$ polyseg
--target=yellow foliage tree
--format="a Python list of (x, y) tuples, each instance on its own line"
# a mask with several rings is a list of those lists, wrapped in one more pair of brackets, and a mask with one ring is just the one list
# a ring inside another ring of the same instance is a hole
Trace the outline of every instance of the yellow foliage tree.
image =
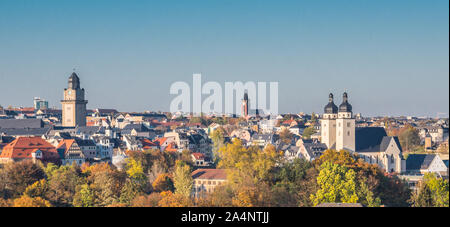
[(51, 207), (51, 203), (48, 201), (40, 197), (38, 197), (32, 198), (26, 195), (24, 195), (19, 198), (18, 198), (13, 201), (13, 207)]

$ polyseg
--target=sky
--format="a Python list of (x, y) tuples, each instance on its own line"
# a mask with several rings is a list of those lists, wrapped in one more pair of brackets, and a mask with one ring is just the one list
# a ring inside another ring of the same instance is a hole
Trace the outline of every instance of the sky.
[(191, 0), (187, 1), (171, 0), (158, 1), (118, 0), (0, 0), (0, 106), (32, 106), (34, 96), (48, 100), (50, 106), (59, 108), (67, 80), (74, 68), (79, 76), (89, 102), (88, 109), (103, 108), (114, 108), (120, 111), (167, 111), (174, 96), (169, 94), (170, 85), (178, 80), (192, 84), (192, 73), (201, 73), (203, 82), (216, 81), (223, 85), (226, 81), (279, 82), (279, 113), (322, 113), (330, 92), (335, 93), (335, 103), (339, 105), (344, 91), (348, 92), (353, 111), (364, 116), (424, 116), (449, 115), (449, 2), (445, 0), (379, 0), (375, 1), (357, 0), (297, 0), (293, 1), (237, 0)]

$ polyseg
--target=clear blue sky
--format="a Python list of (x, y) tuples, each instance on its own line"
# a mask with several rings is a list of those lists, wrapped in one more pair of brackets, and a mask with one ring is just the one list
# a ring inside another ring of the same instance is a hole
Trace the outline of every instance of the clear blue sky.
[(31, 106), (33, 96), (40, 96), (59, 108), (63, 90), (67, 85), (67, 79), (74, 67), (80, 77), (82, 86), (87, 90), (88, 108), (115, 108), (121, 111), (168, 110), (173, 96), (168, 95), (171, 83), (180, 80), (192, 83), (192, 73), (203, 73), (203, 81), (273, 81), (279, 81), (279, 112), (322, 112), (329, 92), (334, 92), (339, 104), (342, 93), (346, 90), (354, 110), (365, 115), (397, 115), (436, 116), (437, 112), (449, 113), (449, 2), (445, 0), (386, 0), (366, 1), (362, 0), (258, 1), (227, 0), (219, 1), (204, 0), (124, 1), (0, 0), (0, 105)]

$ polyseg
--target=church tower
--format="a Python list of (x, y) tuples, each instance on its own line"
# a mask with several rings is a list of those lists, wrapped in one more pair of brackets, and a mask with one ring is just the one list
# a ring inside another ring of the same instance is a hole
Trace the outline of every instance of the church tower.
[(324, 113), (323, 115), (321, 120), (320, 118), (321, 126), (321, 142), (327, 145), (327, 146), (330, 150), (336, 146), (336, 119), (338, 116), (338, 107), (334, 104), (333, 95), (331, 92), (329, 95), (329, 100), (328, 104), (324, 107)]
[(352, 106), (348, 102), (348, 96), (345, 91), (343, 95), (343, 100), (339, 107), (338, 116), (336, 120), (336, 150), (341, 150), (343, 149), (354, 152), (355, 150), (355, 119), (352, 114)]
[(242, 115), (246, 118), (247, 118), (249, 113), (248, 114), (249, 102), (248, 95), (246, 92), (244, 95), (244, 99), (242, 101)]
[(74, 71), (69, 78), (68, 84), (68, 88), (64, 89), (64, 100), (61, 101), (62, 107), (62, 126), (67, 127), (86, 126), (86, 105), (88, 102), (85, 98), (85, 90), (80, 88), (80, 82), (79, 78)]

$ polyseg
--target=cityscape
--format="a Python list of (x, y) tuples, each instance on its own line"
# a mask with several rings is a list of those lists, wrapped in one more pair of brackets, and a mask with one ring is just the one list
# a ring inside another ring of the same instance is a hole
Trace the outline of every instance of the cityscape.
[(301, 1), (279, 3), (226, 1), (194, 1), (175, 3), (150, 1), (137, 3), (98, 1), (61, 2), (46, 0), (42, 3), (0, 2), (0, 207), (175, 207), (193, 209), (171, 214), (180, 222), (217, 223), (219, 219), (232, 222), (274, 223), (275, 210), (246, 210), (223, 216), (216, 212), (194, 213), (202, 208), (350, 207), (449, 207), (449, 146), (448, 1), (429, 3), (424, 1), (370, 2), (355, 1), (322, 3)]

